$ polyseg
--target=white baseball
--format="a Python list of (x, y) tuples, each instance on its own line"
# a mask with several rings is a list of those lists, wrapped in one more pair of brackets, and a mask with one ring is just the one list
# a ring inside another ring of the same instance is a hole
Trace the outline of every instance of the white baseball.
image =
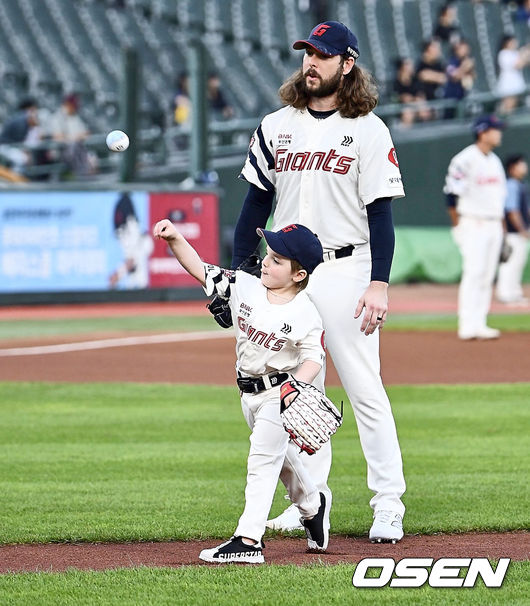
[(129, 146), (129, 139), (126, 133), (122, 131), (118, 130), (113, 130), (107, 135), (106, 139), (106, 143), (108, 147), (111, 151), (118, 152), (122, 152), (126, 150)]

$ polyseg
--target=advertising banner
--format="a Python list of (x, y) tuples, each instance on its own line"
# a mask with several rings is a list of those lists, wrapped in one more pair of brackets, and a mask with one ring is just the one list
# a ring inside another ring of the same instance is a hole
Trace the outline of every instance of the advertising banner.
[(218, 227), (218, 200), (216, 194), (191, 192), (181, 193), (118, 192), (102, 191), (98, 192), (1, 192), (0, 197), (0, 293), (99, 291), (109, 289), (135, 289), (188, 286), (195, 284), (172, 255), (163, 241), (154, 242), (151, 234), (154, 223), (163, 218), (171, 219), (205, 260), (218, 264), (219, 254)]

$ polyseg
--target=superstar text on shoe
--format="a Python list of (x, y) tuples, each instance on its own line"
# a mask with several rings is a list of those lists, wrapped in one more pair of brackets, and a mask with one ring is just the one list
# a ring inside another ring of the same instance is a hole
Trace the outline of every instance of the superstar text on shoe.
[(264, 563), (263, 549), (264, 547), (263, 541), (254, 545), (247, 545), (242, 541), (241, 537), (232, 537), (230, 540), (214, 548), (202, 550), (199, 555), (200, 559), (207, 562), (220, 563), (225, 563), (238, 562), (256, 564)]
[(313, 550), (324, 551), (327, 549), (329, 538), (329, 526), (327, 522), (329, 515), (329, 511), (330, 503), (324, 494), (320, 492), (320, 506), (316, 515), (310, 519), (301, 518), (301, 522), (305, 528), (308, 541), (308, 548)]
[(388, 543), (395, 543), (403, 538), (403, 531), (402, 516), (396, 512), (381, 510), (374, 513), (374, 521), (370, 530), (369, 535), (371, 542), (375, 543), (379, 543), (383, 542)]

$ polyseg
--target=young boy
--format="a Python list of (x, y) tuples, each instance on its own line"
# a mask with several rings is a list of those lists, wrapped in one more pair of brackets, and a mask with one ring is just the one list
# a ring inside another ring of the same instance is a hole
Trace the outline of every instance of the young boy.
[(297, 505), (308, 540), (308, 548), (324, 551), (328, 543), (327, 515), (330, 504), (323, 493), (319, 493), (297, 454), (297, 449), (289, 440), (280, 418), (280, 387), (291, 375), (304, 382), (311, 383), (322, 367), (325, 358), (322, 323), (316, 309), (304, 291), (310, 275), (323, 259), (322, 247), (316, 235), (301, 224), (292, 224), (276, 232), (258, 229), (258, 233), (268, 243), (260, 278), (241, 271), (231, 271), (203, 263), (197, 253), (168, 219), (155, 224), (153, 236), (165, 239), (173, 253), (186, 271), (200, 282), (209, 296), (215, 293), (229, 297), (234, 327), (236, 331), (237, 375), (243, 413), (251, 430), (245, 508), (232, 538), (219, 546), (201, 551), (199, 558), (208, 562), (224, 563), (231, 562), (263, 563), (263, 535), (279, 476), (286, 487), (291, 501)]

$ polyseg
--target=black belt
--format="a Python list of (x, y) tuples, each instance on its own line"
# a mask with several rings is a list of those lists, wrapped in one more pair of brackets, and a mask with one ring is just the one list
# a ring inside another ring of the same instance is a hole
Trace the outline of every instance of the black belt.
[(354, 245), (349, 245), (339, 249), (326, 252), (323, 253), (323, 257), (324, 261), (327, 261), (346, 257), (351, 256), (355, 247)]
[(274, 373), (257, 378), (245, 377), (237, 377), (237, 383), (241, 391), (245, 393), (258, 393), (265, 390), (279, 385), (289, 378), (288, 373)]

